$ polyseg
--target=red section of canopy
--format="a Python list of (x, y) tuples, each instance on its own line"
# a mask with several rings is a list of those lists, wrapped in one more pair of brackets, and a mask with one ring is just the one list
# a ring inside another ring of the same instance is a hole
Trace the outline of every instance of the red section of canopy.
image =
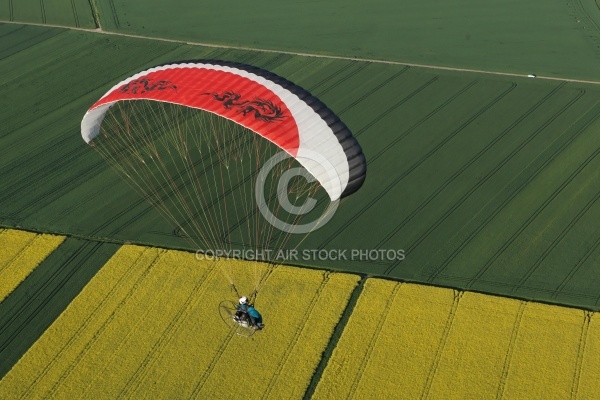
[(147, 73), (112, 91), (93, 105), (90, 110), (107, 103), (123, 100), (145, 99), (172, 103), (213, 112), (250, 129), (273, 142), (293, 156), (295, 156), (299, 147), (299, 136), (297, 124), (285, 103), (273, 92), (266, 87), (250, 79), (231, 72), (194, 67), (170, 67), (166, 69)]

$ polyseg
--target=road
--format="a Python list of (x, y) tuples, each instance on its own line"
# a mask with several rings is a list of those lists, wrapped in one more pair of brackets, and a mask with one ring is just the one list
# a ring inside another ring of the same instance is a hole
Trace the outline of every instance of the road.
[[(67, 29), (92, 33), (160, 41), (178, 43), (196, 46), (254, 51), (269, 53), (287, 54), (308, 57), (314, 57), (328, 59), (335, 59), (376, 63), (383, 64), (399, 65), (438, 70), (465, 72), (493, 75), (525, 78), (558, 81), (563, 81), (588, 84), (600, 84), (600, 81), (584, 80), (568, 78), (562, 78), (538, 75), (532, 78), (526, 74), (522, 74), (494, 71), (452, 67), (436, 65), (418, 64), (406, 62), (339, 56), (287, 51), (237, 46), (180, 40), (158, 37), (147, 36), (106, 31), (100, 28), (92, 29), (48, 24), (19, 22), (0, 20), (0, 23), (22, 25), (26, 25)], [(532, 74), (536, 72), (532, 71)]]

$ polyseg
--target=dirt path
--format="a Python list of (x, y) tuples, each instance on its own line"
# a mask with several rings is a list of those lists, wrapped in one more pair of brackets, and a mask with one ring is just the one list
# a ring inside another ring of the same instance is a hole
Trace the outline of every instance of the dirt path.
[[(451, 67), (403, 62), (341, 56), (308, 53), (266, 49), (238, 46), (215, 44), (172, 39), (131, 34), (106, 31), (101, 28), (91, 29), (49, 24), (33, 23), (28, 23), (0, 20), (0, 23), (10, 24), (25, 25), (67, 29), (109, 35), (152, 40), (185, 44), (190, 45), (217, 48), (222, 48), (255, 51), (271, 53), (285, 54), (319, 58), (369, 62), (382, 64), (401, 65), (439, 70), (478, 73), (482, 74), (517, 77), (531, 77), (526, 74), (522, 74), (503, 72), (474, 69)], [(541, 79), (548, 80), (600, 85), (600, 81), (584, 80), (568, 78), (561, 78), (537, 75), (534, 79)]]

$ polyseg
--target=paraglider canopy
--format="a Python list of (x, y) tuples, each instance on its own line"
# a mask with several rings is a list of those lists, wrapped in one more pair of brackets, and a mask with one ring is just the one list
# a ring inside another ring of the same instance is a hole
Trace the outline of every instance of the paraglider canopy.
[[(120, 82), (111, 89), (88, 110), (81, 123), (82, 138), (89, 143), (99, 135), (101, 124), (108, 109), (117, 102), (147, 100), (169, 103), (202, 110), (219, 115), (247, 128), (267, 139), (292, 156), (318, 180), (333, 201), (353, 193), (360, 188), (365, 178), (366, 164), (362, 150), (348, 129), (331, 110), (305, 90), (276, 75), (258, 68), (236, 63), (217, 61), (194, 61), (161, 65), (136, 74)], [(315, 160), (315, 154), (323, 158), (327, 163)]]
[[(135, 74), (116, 84), (89, 108), (81, 122), (81, 135), (133, 189), (140, 193), (174, 228), (173, 234), (187, 239), (204, 254), (220, 251), (248, 261), (246, 256), (235, 256), (234, 250), (250, 250), (256, 256), (248, 269), (254, 273), (248, 302), (252, 305), (260, 287), (278, 260), (269, 258), (285, 248), (295, 248), (290, 239), (292, 233), (301, 232), (281, 228), (289, 226), (297, 227), (301, 219), (311, 210), (328, 212), (330, 205), (358, 190), (365, 180), (366, 162), (360, 146), (344, 123), (318, 99), (302, 88), (268, 71), (243, 64), (222, 61), (196, 60), (160, 65)], [(236, 279), (232, 262), (217, 263), (233, 287)], [(224, 320), (232, 320), (227, 306)], [(288, 155), (282, 161), (278, 155)]]

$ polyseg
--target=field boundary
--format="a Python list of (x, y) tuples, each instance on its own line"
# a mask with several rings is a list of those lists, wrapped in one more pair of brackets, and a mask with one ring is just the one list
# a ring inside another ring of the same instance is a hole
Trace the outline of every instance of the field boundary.
[(528, 78), (542, 80), (563, 81), (577, 83), (600, 85), (600, 81), (556, 77), (531, 74), (524, 74), (476, 69), (453, 67), (438, 65), (420, 64), (407, 62), (364, 58), (330, 55), (311, 53), (269, 49), (200, 42), (172, 39), (115, 32), (104, 30), (100, 27), (93, 29), (60, 25), (24, 22), (0, 20), (0, 24), (14, 24), (66, 29), (101, 34), (119, 36), (133, 38), (159, 41), (214, 48), (218, 48), (283, 54), (328, 59), (343, 60), (376, 63), (381, 64), (398, 65), (429, 69), (447, 71), (464, 72), (511, 77)]
[[(405, 281), (361, 274), (360, 279), (356, 284), (329, 339), (311, 376), (306, 390), (301, 397), (306, 400), (313, 396), (317, 386), (321, 382), (325, 370), (331, 362), (331, 358), (363, 292), (365, 284), (369, 278), (396, 283), (387, 303), (386, 310), (391, 306), (397, 292)], [(416, 282), (409, 282), (424, 287), (438, 287), (454, 291), (454, 300), (450, 308), (434, 358), (422, 392), (422, 398), (428, 396), (434, 380), (443, 350), (453, 326), (455, 314), (464, 293), (474, 291)], [(163, 348), (173, 337), (173, 333), (178, 330), (181, 317), (189, 310), (190, 304), (196, 302), (191, 295), (203, 289), (212, 274), (217, 272), (213, 269), (204, 274), (204, 278), (191, 290), (184, 305), (175, 315), (141, 364), (143, 366), (154, 363), (153, 355), (160, 354)], [(505, 355), (500, 385), (497, 392), (498, 399), (503, 396), (505, 383), (508, 376), (515, 342), (517, 337), (523, 312), (528, 303), (544, 303), (537, 300), (526, 300), (484, 292), (486, 296), (515, 299), (520, 302), (519, 310), (514, 321), (510, 338), (510, 344)], [(58, 380), (49, 390), (49, 395), (54, 395), (59, 386), (71, 373), (113, 318), (116, 312), (132, 294), (130, 290), (97, 330), (90, 342), (78, 352), (71, 366), (62, 372)], [(584, 323), (579, 334), (579, 342), (574, 380), (570, 392), (577, 394), (581, 371), (592, 313), (579, 307), (567, 307), (584, 311)], [(222, 354), (232, 338), (233, 334), (231, 331), (222, 341), (209, 366), (197, 383), (190, 397), (197, 397)], [(378, 326), (370, 340), (367, 355), (361, 364), (359, 370), (364, 371), (374, 343), (376, 342), (389, 312), (385, 311), (380, 318)], [(144, 254), (149, 251), (157, 251), (151, 265), (157, 262), (167, 249), (153, 246), (145, 248), (119, 280), (123, 280), (134, 268)], [(140, 367), (131, 378), (129, 383), (120, 394), (127, 396), (131, 390), (135, 390), (145, 376), (144, 372), (140, 372)], [(281, 368), (286, 362), (295, 340), (291, 340), (293, 344), (285, 353), (278, 370), (267, 389), (267, 394), (281, 373)], [(114, 290), (113, 287), (78, 330), (83, 329)], [(32, 385), (41, 380), (53, 366), (55, 358), (36, 376)], [(320, 295), (320, 289), (329, 281), (327, 272), (308, 310), (313, 308)], [(359, 385), (362, 375), (362, 371), (353, 383), (351, 390), (351, 397)], [(137, 277), (136, 284), (144, 280), (151, 269), (150, 267)], [(100, 243), (88, 239), (87, 243), (97, 247)], [(306, 328), (302, 325), (294, 337), (294, 339)], [(71, 340), (61, 349), (61, 353), (70, 346)], [(324, 268), (308, 268), (323, 271), (331, 271)], [(34, 386), (29, 386), (26, 393), (30, 393)], [(302, 269), (306, 267), (291, 266)], [(351, 271), (342, 271), (346, 273), (351, 274)], [(105, 261), (100, 268), (106, 265)]]
[[(133, 294), (137, 284), (141, 283), (148, 275), (152, 266), (159, 260), (162, 253), (158, 253), (150, 265), (137, 279), (136, 284), (127, 293), (96, 331), (91, 340), (87, 342), (83, 349), (78, 352), (76, 357), (66, 370), (63, 371), (50, 390), (46, 395), (54, 397), (57, 389), (60, 385), (72, 372), (93, 345), (126, 302)], [(77, 334), (72, 336), (55, 356), (38, 375), (34, 381), (29, 385), (26, 397), (32, 395), (36, 385), (45, 377), (55, 364), (59, 358), (80, 335)], [(89, 315), (84, 324), (80, 325), (78, 329), (78, 333), (83, 331), (108, 299), (111, 294), (119, 286), (115, 285), (107, 296), (105, 296), (101, 303), (96, 306), (93, 313)], [(133, 270), (136, 264), (132, 264), (127, 272)], [(151, 249), (145, 249), (145, 253)], [(141, 256), (136, 261), (137, 264)]]
[[(571, 304), (566, 302), (555, 301), (551, 301), (544, 299), (538, 299), (522, 296), (495, 293), (488, 291), (473, 289), (474, 288), (466, 289), (461, 287), (438, 283), (434, 284), (425, 280), (409, 279), (402, 279), (384, 275), (373, 275), (358, 271), (350, 270), (341, 270), (318, 265), (294, 264), (282, 263), (278, 265), (288, 267), (329, 272), (352, 274), (361, 276), (361, 279), (375, 278), (393, 282), (409, 283), (432, 287), (475, 293), (492, 296), (561, 307), (585, 311), (600, 312), (600, 306), (595, 307)], [(74, 234), (66, 232), (54, 232), (35, 230), (37, 229), (10, 225), (0, 222), (0, 229), (13, 229), (42, 234), (60, 235), (69, 238), (77, 239), (91, 242), (122, 245), (135, 245), (160, 249), (184, 251), (182, 252), (193, 253), (189, 248), (173, 246), (171, 247), (159, 247), (151, 243), (140, 241), (119, 240), (105, 237), (88, 236), (79, 234)], [(596, 304), (600, 305), (600, 295)]]

